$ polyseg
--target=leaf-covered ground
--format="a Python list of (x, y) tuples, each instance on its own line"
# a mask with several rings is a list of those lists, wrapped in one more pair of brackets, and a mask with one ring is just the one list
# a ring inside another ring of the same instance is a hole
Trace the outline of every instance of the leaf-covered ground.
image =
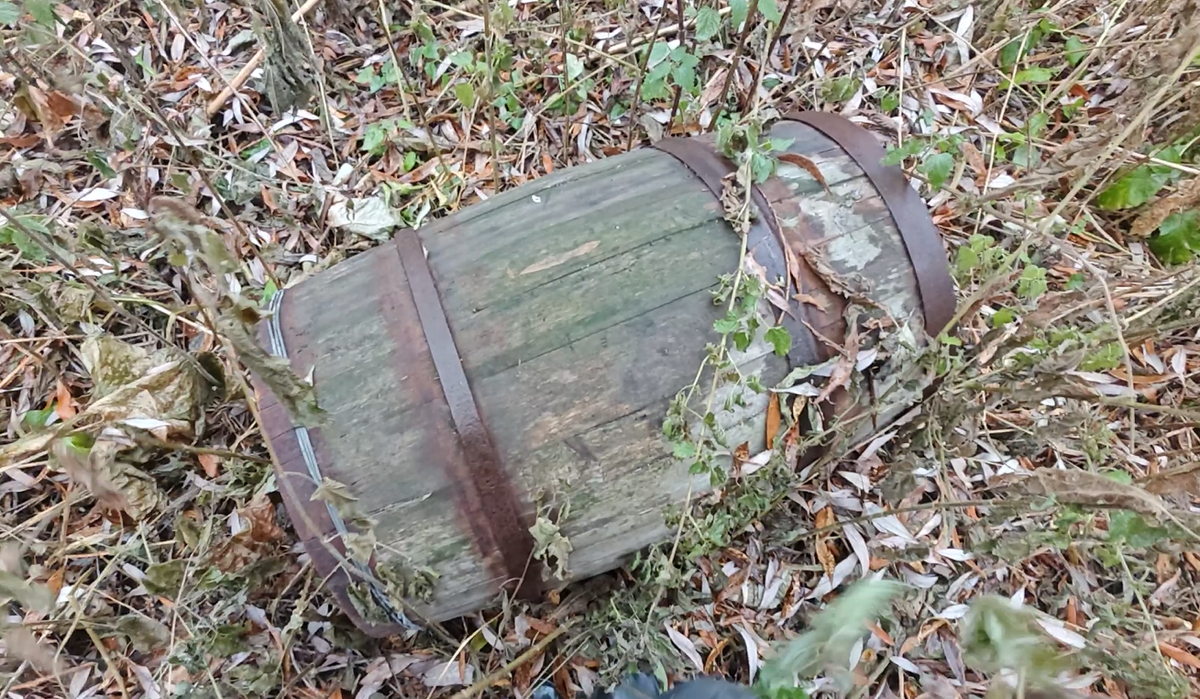
[[(881, 576), (910, 585), (841, 655), (813, 667), (807, 687), (864, 697), (977, 696), (1006, 685), (1033, 631), (1073, 665), (1054, 679), (1080, 693), (1114, 697), (1183, 697), (1200, 693), (1200, 457), (1200, 272), (1200, 9), (1193, 0), (1063, 0), (1048, 3), (823, 0), (392, 3), (344, 0), (314, 3), (293, 26), (284, 3), (0, 1), (0, 281), (0, 408), (7, 420), (0, 455), (0, 593), (6, 604), (3, 697), (186, 696), (358, 697), (489, 691), (525, 696), (545, 682), (570, 698), (637, 664), (667, 681), (705, 671), (745, 681), (858, 578)], [(817, 470), (770, 482), (786, 494), (766, 516), (750, 518), (763, 494), (747, 475), (697, 521), (707, 538), (649, 553), (638, 566), (580, 586), (543, 605), (492, 610), (418, 634), (373, 642), (356, 631), (322, 590), (282, 510), (239, 361), (238, 326), (279, 289), (385, 240), (397, 226), (413, 226), (570, 165), (618, 154), (666, 135), (705, 132), (738, 113), (810, 109), (840, 112), (883, 137), (925, 196), (948, 249), (959, 288), (958, 328), (942, 339), (941, 385), (915, 418)], [(268, 57), (232, 99), (217, 99), (261, 48)], [(184, 203), (182, 224), (155, 226), (163, 199)], [(1034, 621), (1008, 624), (996, 596), (1024, 605)], [(994, 620), (989, 641), (963, 626), (970, 613)]]

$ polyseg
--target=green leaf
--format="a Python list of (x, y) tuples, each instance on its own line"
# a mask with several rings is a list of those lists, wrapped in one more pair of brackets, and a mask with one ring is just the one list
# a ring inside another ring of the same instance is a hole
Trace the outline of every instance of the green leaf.
[(1140, 514), (1126, 510), (1113, 510), (1109, 516), (1108, 529), (1108, 541), (1115, 543), (1123, 543), (1134, 548), (1146, 548), (1168, 538), (1170, 534), (1167, 528), (1150, 525)]
[(1000, 67), (1007, 71), (1012, 68), (1020, 59), (1028, 49), (1028, 47), (1022, 48), (1022, 39), (1015, 39), (1007, 44), (1002, 50), (1000, 56)]
[(48, 259), (46, 253), (40, 245), (39, 245), (23, 231), (19, 229), (13, 228), (10, 233), (10, 237), (12, 244), (16, 246), (22, 257), (30, 261), (39, 262), (44, 261)]
[(993, 328), (998, 328), (1014, 321), (1017, 315), (1011, 309), (1005, 308), (1001, 308), (991, 317), (991, 324)]
[(750, 346), (752, 339), (752, 334), (745, 331), (734, 332), (732, 336), (735, 348), (740, 352), (745, 352)]
[(889, 114), (899, 107), (900, 103), (900, 96), (896, 91), (890, 90), (886, 90), (881, 98), (880, 103), (881, 110), (886, 114)]
[(457, 99), (463, 107), (470, 109), (474, 106), (476, 97), (473, 85), (469, 82), (456, 82), (454, 89), (455, 95)]
[(898, 147), (889, 147), (886, 155), (881, 164), (887, 166), (893, 166), (902, 164), (905, 160), (918, 154), (924, 147), (924, 143), (916, 139), (911, 139)]
[(789, 138), (773, 137), (768, 140), (766, 150), (770, 152), (785, 152), (794, 143), (795, 139), (793, 138)]
[(732, 24), (735, 30), (739, 30), (742, 25), (746, 20), (748, 12), (748, 0), (730, 0), (729, 5), (731, 9), (731, 18)]
[(416, 165), (417, 157), (416, 152), (412, 151), (407, 151), (403, 161), (403, 168), (405, 172), (411, 172)]
[(751, 154), (751, 170), (753, 181), (757, 184), (761, 184), (771, 177), (775, 170), (776, 163), (775, 159), (764, 154), (755, 152)]
[(779, 8), (776, 0), (759, 0), (758, 7), (759, 10), (767, 21), (778, 26), (782, 18), (782, 13)]
[(1165, 264), (1184, 264), (1191, 260), (1200, 250), (1200, 211), (1193, 210), (1174, 214), (1161, 223), (1156, 234), (1148, 240), (1148, 244), (1156, 256)]
[(1055, 73), (1049, 69), (1038, 67), (1023, 69), (1016, 73), (1013, 79), (1013, 84), (1018, 85), (1033, 83), (1038, 84), (1046, 82), (1053, 78)]
[(1050, 120), (1050, 116), (1045, 112), (1038, 112), (1029, 118), (1027, 126), (1027, 131), (1031, 136), (1036, 137), (1043, 133), (1049, 124)]
[(262, 298), (261, 305), (266, 306), (278, 291), (278, 288), (274, 280), (269, 278), (264, 285), (261, 298)]
[(466, 51), (459, 51), (449, 56), (448, 59), (450, 63), (460, 68), (468, 68), (474, 63), (474, 56), (472, 52)]
[(792, 344), (792, 339), (787, 329), (781, 326), (775, 326), (768, 329), (765, 334), (766, 341), (773, 346), (775, 354), (780, 357), (784, 356), (790, 351)]
[(1120, 344), (1115, 342), (1110, 342), (1087, 355), (1079, 365), (1079, 370), (1094, 372), (1111, 370), (1120, 365), (1124, 358), (1124, 351)]
[(581, 58), (573, 54), (566, 54), (566, 70), (568, 80), (573, 81), (577, 80), (584, 72), (585, 67)]
[(13, 26), (19, 22), (22, 14), (19, 8), (11, 2), (0, 2), (0, 24), (8, 26)]
[(697, 450), (695, 444), (691, 442), (676, 442), (673, 446), (673, 456), (680, 459), (686, 459), (693, 458), (696, 454)]
[(1071, 291), (1083, 289), (1086, 283), (1086, 277), (1081, 273), (1076, 272), (1071, 275), (1065, 285), (1066, 290)]
[(1069, 65), (1073, 68), (1077, 66), (1088, 54), (1088, 49), (1080, 39), (1074, 36), (1070, 36), (1065, 43), (1065, 57)]
[(956, 256), (955, 265), (956, 271), (961, 275), (967, 275), (980, 265), (980, 254), (969, 246), (959, 246)]
[(740, 320), (737, 318), (732, 316), (728, 316), (714, 322), (714, 330), (718, 333), (724, 335), (734, 332), (740, 327)]
[(776, 653), (762, 667), (756, 687), (760, 695), (772, 699), (797, 696), (792, 692), (797, 675), (802, 678), (815, 676), (824, 668), (842, 660), (866, 633), (867, 623), (872, 622), (890, 606), (891, 600), (903, 590), (901, 583), (878, 580), (865, 580), (856, 583), (838, 596), (810, 620), (804, 633), (776, 649)]
[(1034, 300), (1043, 294), (1048, 288), (1046, 280), (1046, 269), (1030, 264), (1025, 267), (1018, 281), (1018, 295), (1028, 300)]
[(371, 80), (376, 74), (376, 69), (372, 66), (365, 66), (355, 74), (354, 81), (361, 84), (369, 84)]
[(927, 158), (918, 166), (918, 170), (927, 176), (931, 185), (935, 189), (941, 188), (949, 177), (954, 167), (954, 157), (949, 153), (936, 153)]
[(146, 576), (142, 583), (146, 590), (152, 594), (172, 599), (179, 594), (187, 569), (187, 561), (183, 559), (178, 559), (163, 563), (153, 564), (146, 569)]
[(855, 78), (847, 76), (843, 76), (825, 82), (822, 87), (822, 96), (826, 101), (835, 102), (843, 102), (851, 98), (858, 89), (861, 84), (859, 80)]
[(711, 7), (704, 7), (697, 13), (695, 32), (696, 38), (700, 41), (708, 40), (719, 32), (721, 19), (719, 12), (715, 9)]
[(34, 17), (35, 21), (47, 27), (54, 27), (57, 20), (57, 16), (54, 10), (54, 4), (48, 0), (26, 0), (25, 5), (25, 9)]
[(671, 51), (671, 47), (664, 42), (656, 42), (650, 53), (648, 67), (653, 68), (667, 58)]
[(696, 82), (696, 76), (694, 64), (690, 64), (686, 62), (681, 62), (675, 66), (671, 73), (675, 84), (686, 90), (691, 90), (695, 88)]
[(1147, 165), (1143, 165), (1134, 169), (1103, 190), (1096, 198), (1097, 204), (1104, 210), (1122, 210), (1137, 207), (1147, 202), (1164, 187), (1170, 177), (1167, 173), (1155, 172), (1164, 168), (1157, 168)]
[(1111, 468), (1109, 469), (1104, 469), (1100, 471), (1101, 475), (1114, 481), (1126, 485), (1132, 485), (1133, 481), (1132, 476), (1126, 471)]
[(381, 155), (386, 151), (387, 143), (387, 132), (380, 123), (374, 123), (368, 127), (363, 137), (362, 150), (371, 155)]
[(32, 429), (39, 429), (44, 428), (54, 411), (54, 406), (53, 405), (41, 410), (30, 410), (26, 412), (22, 418), (22, 422), (25, 427)]
[(250, 160), (261, 154), (267, 152), (271, 147), (270, 140), (263, 138), (242, 150), (238, 155), (244, 160)]

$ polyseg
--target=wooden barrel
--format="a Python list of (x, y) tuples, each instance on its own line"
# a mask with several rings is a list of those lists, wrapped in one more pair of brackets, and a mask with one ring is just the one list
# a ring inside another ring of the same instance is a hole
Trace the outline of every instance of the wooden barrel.
[[(505, 587), (529, 595), (562, 582), (529, 563), (538, 504), (569, 505), (558, 525), (572, 546), (564, 579), (576, 579), (614, 568), (631, 553), (668, 536), (663, 509), (710, 489), (708, 476), (689, 475), (689, 462), (675, 458), (662, 428), (669, 404), (694, 379), (725, 309), (713, 303), (719, 277), (735, 271), (743, 243), (727, 222), (717, 193), (732, 165), (716, 155), (710, 138), (681, 139), (554, 173), (425, 226), (277, 293), (263, 337), (275, 354), (287, 357), (297, 375), (311, 378), (327, 419), (318, 429), (299, 428), (260, 382), (261, 417), (288, 510), (315, 566), (348, 614), (369, 634), (392, 634), (414, 618), (443, 619), (485, 608)], [(763, 309), (791, 331), (792, 349), (779, 357), (762, 337), (732, 357), (740, 372), (772, 388), (795, 366), (815, 365), (837, 355), (846, 339), (846, 308), (865, 310), (850, 339), (869, 337), (868, 316), (915, 348), (949, 321), (955, 303), (944, 250), (923, 203), (898, 169), (881, 167), (883, 150), (871, 134), (834, 115), (806, 113), (773, 124), (771, 138), (791, 140), (774, 177), (753, 191), (757, 219), (747, 235), (746, 269), (774, 286)], [(846, 435), (858, 439), (892, 420), (920, 394), (920, 371), (893, 349), (891, 363), (876, 364), (869, 382), (855, 381), (836, 401), (841, 415), (871, 413)], [(763, 450), (769, 392), (745, 392), (718, 416), (730, 444)], [(347, 513), (346, 503), (373, 521), (374, 553), (365, 561), (362, 524)], [(872, 410), (880, 393), (893, 388), (908, 398)], [(421, 601), (415, 593), (429, 572), (436, 574), (431, 597)]]

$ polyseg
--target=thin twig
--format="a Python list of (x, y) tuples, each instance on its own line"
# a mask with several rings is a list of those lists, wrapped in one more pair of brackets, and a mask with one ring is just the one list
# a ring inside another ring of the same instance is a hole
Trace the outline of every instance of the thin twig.
[(490, 674), (477, 682), (453, 695), (450, 699), (470, 699), (486, 690), (503, 677), (543, 652), (548, 645), (564, 633), (572, 626), (569, 622), (555, 629), (525, 651), (496, 671)]
[(500, 173), (499, 147), (496, 120), (496, 109), (494, 104), (495, 76), (495, 67), (493, 63), (493, 43), (491, 9), (490, 0), (482, 0), (484, 33), (484, 52), (486, 67), (485, 73), (486, 87), (484, 97), (486, 101), (485, 108), (487, 114), (492, 161), (493, 194), (499, 193), (501, 188)]
[(650, 57), (653, 52), (654, 46), (666, 15), (666, 10), (664, 4), (657, 21), (654, 32), (651, 36), (648, 48), (640, 64), (632, 100), (629, 112), (630, 123), (626, 146), (627, 151), (632, 150), (637, 130), (637, 114), (644, 80), (649, 64)]
[(726, 75), (716, 104), (718, 110), (712, 122), (715, 128), (717, 120), (725, 110), (726, 97), (738, 68), (740, 60), (758, 8), (758, 0), (750, 0), (744, 26), (739, 38), (731, 64)]
[[(265, 49), (259, 49), (222, 91), (206, 105), (206, 114), (209, 118), (216, 114), (235, 93), (249, 78), (266, 57)], [(293, 22), (299, 20), (322, 0), (308, 0), (290, 16)]]
[[(667, 132), (669, 136), (675, 120), (681, 101), (683, 89), (682, 85), (677, 84), (675, 90), (669, 117), (667, 124)], [(684, 4), (683, 0), (677, 0), (678, 30), (681, 46), (686, 37), (685, 29)], [(665, 3), (663, 9), (665, 11)]]

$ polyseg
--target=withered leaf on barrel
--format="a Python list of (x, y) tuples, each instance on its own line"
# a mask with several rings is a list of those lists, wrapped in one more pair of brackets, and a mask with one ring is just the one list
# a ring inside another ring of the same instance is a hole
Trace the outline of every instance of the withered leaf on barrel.
[(777, 157), (780, 161), (798, 166), (806, 171), (813, 176), (825, 191), (829, 193), (830, 189), (823, 175), (815, 163), (810, 159), (804, 156), (793, 153), (780, 153)]

